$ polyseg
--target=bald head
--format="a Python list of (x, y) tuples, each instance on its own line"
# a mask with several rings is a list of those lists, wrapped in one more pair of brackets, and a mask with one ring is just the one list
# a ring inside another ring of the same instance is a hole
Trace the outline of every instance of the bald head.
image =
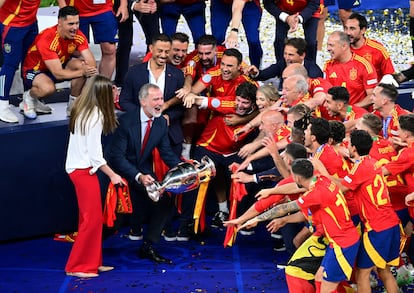
[(270, 110), (263, 113), (261, 121), (260, 130), (264, 132), (266, 136), (273, 135), (279, 129), (283, 126), (284, 122), (284, 116), (281, 112), (273, 110)]
[(298, 63), (293, 63), (289, 65), (283, 70), (282, 75), (283, 80), (285, 80), (287, 77), (295, 75), (301, 75), (306, 78), (308, 78), (308, 73), (306, 69), (302, 64)]

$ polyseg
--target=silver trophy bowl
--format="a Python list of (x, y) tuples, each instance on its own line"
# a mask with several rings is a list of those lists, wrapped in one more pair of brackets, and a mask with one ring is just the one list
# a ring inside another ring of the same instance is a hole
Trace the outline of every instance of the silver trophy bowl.
[(164, 192), (170, 192), (176, 194), (187, 192), (196, 189), (200, 183), (204, 182), (215, 176), (216, 171), (214, 162), (208, 157), (204, 156), (201, 161), (185, 162), (180, 163), (168, 171), (161, 182), (156, 181), (152, 184), (146, 187), (148, 195), (153, 201), (158, 201)]

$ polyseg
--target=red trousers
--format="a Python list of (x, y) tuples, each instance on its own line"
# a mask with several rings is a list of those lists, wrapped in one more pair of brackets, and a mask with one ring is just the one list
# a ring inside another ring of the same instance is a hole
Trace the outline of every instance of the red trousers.
[(78, 235), (74, 243), (65, 268), (65, 272), (74, 272), (97, 273), (98, 267), (102, 265), (102, 237), (103, 219), (101, 198), (100, 185), (96, 174), (90, 175), (89, 169), (78, 169), (69, 174), (70, 178), (74, 185), (76, 193), (79, 210)]

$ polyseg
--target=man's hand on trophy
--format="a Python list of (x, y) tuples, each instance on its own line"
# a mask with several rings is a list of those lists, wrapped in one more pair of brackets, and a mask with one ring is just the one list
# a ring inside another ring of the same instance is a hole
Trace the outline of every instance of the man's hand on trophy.
[(147, 174), (141, 174), (138, 179), (142, 185), (147, 186), (151, 185), (155, 180), (151, 175)]

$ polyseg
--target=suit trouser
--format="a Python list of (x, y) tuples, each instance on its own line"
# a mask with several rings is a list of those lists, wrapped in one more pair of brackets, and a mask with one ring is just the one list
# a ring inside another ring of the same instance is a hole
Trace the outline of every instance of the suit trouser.
[(144, 233), (144, 241), (151, 243), (156, 243), (159, 241), (161, 233), (167, 220), (172, 208), (172, 198), (166, 194), (161, 197), (158, 202), (154, 202), (149, 198), (144, 186), (140, 185), (136, 183), (129, 183), (132, 188), (130, 188), (133, 211), (130, 219), (131, 229), (139, 231), (146, 222), (147, 227)]
[(90, 168), (86, 169), (78, 169), (71, 173), (69, 175), (75, 187), (79, 210), (79, 216), (78, 235), (74, 243), (68, 260), (65, 269), (66, 272), (74, 272), (97, 273), (98, 267), (102, 265), (102, 238), (103, 218), (101, 196), (99, 181), (96, 174), (90, 175), (89, 172)]
[(204, 1), (200, 1), (189, 5), (185, 5), (176, 3), (172, 3), (162, 4), (160, 7), (160, 14), (162, 29), (164, 33), (170, 36), (176, 32), (177, 26), (178, 21), (181, 15), (183, 15), (191, 31), (194, 43), (196, 43), (201, 36), (205, 34), (205, 26), (206, 22), (205, 15), (205, 9), (206, 5)]
[[(259, 36), (259, 28), (262, 14), (262, 10), (253, 2), (246, 2), (242, 15), (242, 21), (249, 49), (249, 53), (250, 63), (259, 69), (263, 53)], [(232, 5), (225, 3), (221, 0), (212, 0), (210, 8), (211, 14), (211, 24), (212, 34), (217, 38), (217, 44), (221, 44), (225, 41), (226, 33), (232, 14)]]
[[(306, 57), (312, 60), (316, 61), (317, 43), (317, 39), (316, 37), (319, 18), (312, 17), (304, 23), (303, 26), (305, 38), (307, 45)], [(288, 32), (290, 28), (288, 24), (285, 23), (278, 19), (276, 19), (276, 26), (274, 46), (275, 50), (275, 56), (277, 61), (283, 60), (285, 39), (286, 39)]]

